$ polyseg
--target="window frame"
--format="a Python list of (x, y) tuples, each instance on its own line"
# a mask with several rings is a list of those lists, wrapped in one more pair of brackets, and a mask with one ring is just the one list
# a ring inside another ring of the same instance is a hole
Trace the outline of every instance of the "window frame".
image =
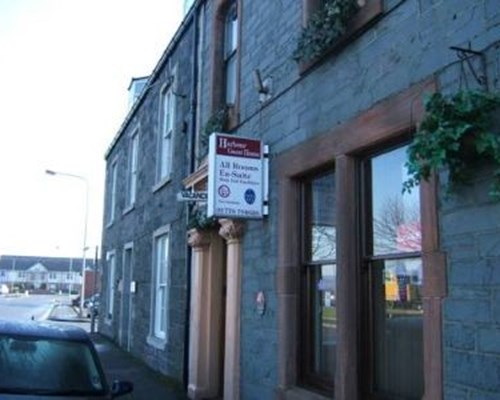
[(158, 119), (159, 117), (157, 144), (157, 157), (156, 168), (155, 185), (152, 191), (155, 191), (171, 180), (173, 168), (174, 141), (175, 137), (176, 104), (175, 85), (176, 69), (174, 68), (168, 79), (167, 83), (163, 85), (160, 91), (159, 112)]
[[(404, 134), (396, 141), (390, 141), (374, 148), (360, 156), (356, 160), (359, 177), (359, 185), (358, 189), (361, 209), (360, 216), (360, 258), (361, 270), (360, 283), (362, 288), (360, 297), (361, 303), (360, 325), (364, 334), (360, 349), (363, 359), (368, 361), (362, 363), (361, 370), (362, 393), (370, 399), (379, 400), (384, 399), (384, 394), (375, 392), (375, 366), (376, 356), (375, 331), (376, 307), (373, 300), (374, 286), (374, 271), (387, 261), (406, 260), (420, 260), (423, 264), (423, 249), (411, 251), (398, 251), (394, 250), (376, 253), (375, 248), (373, 219), (374, 215), (372, 198), (373, 190), (372, 170), (371, 161), (378, 157), (403, 148), (408, 145), (411, 132)], [(421, 219), (421, 206), (419, 202), (419, 215)], [(420, 191), (420, 187), (418, 186), (413, 190)], [(426, 373), (422, 371), (422, 379)], [(422, 311), (422, 321), (425, 315)]]
[(117, 197), (117, 191), (118, 169), (118, 157), (115, 157), (111, 162), (108, 176), (109, 176), (108, 186), (109, 190), (108, 210), (107, 217), (107, 227), (111, 226), (115, 220), (116, 215)]
[[(239, 123), (240, 91), (241, 57), (241, 50), (242, 14), (242, 9), (241, 0), (216, 0), (212, 38), (212, 42), (218, 44), (213, 47), (212, 59), (211, 104), (211, 109), (213, 113), (217, 112), (224, 107), (228, 109), (228, 119), (226, 125), (226, 130), (233, 130)], [(230, 55), (234, 55), (235, 67), (235, 73), (234, 92), (235, 100), (233, 105), (226, 103), (227, 76), (226, 65), (226, 23), (227, 17), (233, 5), (236, 9), (237, 20), (235, 50)]]
[[(400, 140), (412, 132), (424, 115), (423, 96), (436, 90), (437, 82), (432, 78), (416, 84), (379, 102), (350, 120), (308, 140), (279, 155), (275, 161), (279, 190), (280, 217), (278, 221), (279, 253), (276, 275), (278, 310), (278, 395), (285, 399), (297, 398), (297, 393), (304, 398), (315, 398), (316, 394), (299, 389), (297, 357), (299, 350), (297, 337), (302, 322), (299, 318), (300, 252), (297, 245), (300, 241), (299, 230), (300, 177), (335, 162), (336, 179), (337, 225), (337, 316), (339, 323), (335, 393), (336, 398), (355, 400), (362, 398), (360, 381), (362, 377), (360, 293), (364, 289), (360, 282), (361, 264), (359, 237), (359, 186), (358, 165), (359, 159), (368, 149), (390, 144)], [(447, 293), (446, 280), (446, 254), (440, 250), (437, 207), (437, 180), (435, 176), (428, 182), (422, 182), (420, 189), (424, 286), (422, 290), (424, 314), (424, 381), (426, 397), (441, 398), (443, 393), (443, 346), (441, 317), (444, 299)]]
[(107, 277), (107, 282), (106, 305), (106, 315), (105, 320), (109, 325), (113, 319), (114, 311), (114, 305), (116, 289), (115, 284), (116, 268), (117, 268), (116, 264), (117, 256), (115, 250), (111, 250), (106, 253)]
[(138, 125), (132, 132), (129, 138), (129, 147), (128, 168), (127, 191), (127, 207), (124, 213), (128, 212), (128, 211), (134, 207), (136, 201), (137, 195), (137, 180), (139, 164), (140, 136), (140, 128)]
[[(153, 236), (152, 269), (152, 285), (150, 331), (148, 337), (148, 343), (153, 346), (162, 349), (168, 343), (169, 321), (169, 300), (171, 279), (170, 246), (170, 225), (165, 225), (154, 232)], [(164, 282), (160, 282), (160, 269), (165, 267)], [(158, 296), (160, 289), (165, 291), (163, 297)], [(161, 255), (164, 261), (158, 260)], [(160, 245), (164, 246), (162, 253)], [(162, 322), (164, 326), (164, 330), (162, 330)], [(160, 303), (163, 298), (163, 304)]]
[[(332, 395), (334, 388), (334, 376), (328, 379), (313, 371), (311, 366), (314, 360), (314, 339), (315, 335), (313, 319), (316, 310), (313, 304), (313, 298), (314, 294), (312, 288), (314, 281), (315, 273), (325, 265), (337, 265), (336, 259), (324, 259), (316, 260), (312, 257), (310, 244), (312, 240), (310, 230), (314, 203), (312, 197), (312, 182), (316, 179), (332, 174), (331, 179), (335, 181), (335, 169), (331, 167), (307, 175), (300, 178), (300, 226), (301, 268), (300, 321), (306, 321), (306, 323), (301, 324), (299, 346), (302, 349), (298, 355), (298, 359), (300, 379), (301, 386), (314, 388), (319, 392), (328, 395)], [(331, 219), (335, 219), (334, 214)]]
[[(308, 62), (303, 62), (299, 63), (299, 72), (303, 74), (316, 65), (320, 63), (331, 54), (337, 52), (358, 36), (383, 14), (384, 7), (383, 0), (358, 0), (358, 4), (360, 4), (360, 8), (349, 23), (346, 32), (329, 47), (325, 50), (323, 54), (317, 58)], [(321, 5), (321, 0), (302, 0), (303, 6), (302, 28), (306, 27), (311, 18)]]

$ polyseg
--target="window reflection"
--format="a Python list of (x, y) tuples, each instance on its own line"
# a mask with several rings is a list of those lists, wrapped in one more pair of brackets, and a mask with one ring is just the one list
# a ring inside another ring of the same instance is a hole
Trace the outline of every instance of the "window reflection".
[(372, 159), (372, 200), (373, 214), (372, 218), (373, 230), (373, 255), (396, 253), (415, 252), (421, 250), (421, 237), (420, 206), (418, 194), (419, 190), (414, 190), (410, 193), (402, 194), (402, 184), (407, 178), (404, 164), (407, 158), (406, 153), (406, 146)]
[(375, 389), (378, 393), (384, 394), (384, 398), (407, 399), (420, 399), (423, 394), (423, 319), (422, 296), (422, 263), (420, 258), (376, 262), (374, 270), (374, 313)]
[(315, 275), (313, 293), (314, 302), (315, 302), (313, 309), (317, 311), (314, 313), (313, 330), (314, 334), (313, 339), (314, 342), (313, 347), (314, 354), (313, 359), (313, 368), (314, 372), (320, 375), (333, 377), (335, 369), (335, 352), (337, 340), (336, 296), (335, 294), (336, 266), (331, 263), (315, 269)]
[(311, 243), (311, 261), (332, 260), (336, 259), (336, 239), (335, 216), (335, 183), (333, 173), (314, 179), (311, 184), (311, 196), (312, 210), (310, 231)]

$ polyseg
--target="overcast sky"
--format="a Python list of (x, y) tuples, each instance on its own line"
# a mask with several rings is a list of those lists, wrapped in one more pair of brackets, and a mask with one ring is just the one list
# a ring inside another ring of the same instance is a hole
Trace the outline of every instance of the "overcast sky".
[(78, 179), (44, 174), (46, 169), (84, 176), (88, 179), (90, 196), (87, 243), (91, 250), (88, 254), (93, 256), (95, 246), (100, 245), (102, 225), (104, 174), (105, 169), (104, 154), (127, 113), (127, 89), (131, 78), (150, 74), (181, 21), (182, 0), (0, 0), (0, 255), (10, 254), (48, 256), (81, 256), (83, 245), (85, 184)]

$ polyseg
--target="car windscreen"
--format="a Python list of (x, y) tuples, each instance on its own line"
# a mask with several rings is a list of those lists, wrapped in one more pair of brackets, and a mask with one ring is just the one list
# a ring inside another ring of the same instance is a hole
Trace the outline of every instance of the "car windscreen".
[(88, 343), (83, 342), (51, 339), (29, 338), (18, 336), (10, 336), (0, 335), (0, 393), (12, 393), (56, 395), (96, 395), (104, 392), (106, 388), (104, 380), (94, 355)]

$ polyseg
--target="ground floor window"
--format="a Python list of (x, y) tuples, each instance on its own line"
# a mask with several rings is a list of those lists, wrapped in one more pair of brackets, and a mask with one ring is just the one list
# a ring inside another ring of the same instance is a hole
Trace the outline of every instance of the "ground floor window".
[(305, 322), (302, 326), (301, 337), (301, 376), (304, 385), (311, 385), (323, 391), (332, 392), (335, 373), (336, 343), (336, 310), (335, 306), (336, 280), (336, 267), (335, 260), (336, 252), (335, 203), (335, 185), (334, 170), (310, 177), (302, 181), (302, 219), (302, 267), (301, 320)]
[(107, 257), (107, 269), (108, 267), (107, 276), (107, 282), (108, 280), (107, 289), (106, 316), (108, 320), (112, 320), (114, 308), (115, 288), (116, 261), (115, 252), (108, 252)]
[(154, 239), (154, 258), (153, 285), (154, 289), (152, 307), (153, 305), (152, 316), (152, 330), (153, 336), (159, 339), (165, 340), (166, 338), (168, 315), (167, 306), (169, 279), (169, 236), (168, 227), (157, 232)]
[(437, 207), (437, 183), (434, 177), (409, 193), (401, 193), (406, 177), (406, 145), (424, 111), (420, 100), (426, 90), (433, 91), (434, 81), (425, 81), (382, 101), (343, 124), (322, 135), (316, 136), (276, 157), (276, 170), (279, 183), (279, 262), (277, 270), (279, 383), (277, 391), (285, 399), (299, 398), (306, 391), (327, 393), (326, 397), (341, 400), (411, 400), (426, 397), (439, 400), (443, 396), (442, 357), (442, 302), (446, 294), (446, 256), (440, 249)]
[(423, 371), (423, 306), (422, 299), (423, 273), (421, 253), (421, 230), (419, 189), (403, 194), (401, 189), (406, 177), (404, 164), (406, 160), (406, 147), (404, 146), (368, 157), (363, 163), (361, 192), (364, 205), (361, 221), (364, 245), (364, 255), (362, 265), (362, 294), (364, 301), (363, 340), (367, 345), (364, 360), (370, 360), (366, 368), (364, 376), (367, 391), (378, 399), (416, 400), (422, 398), (424, 392)]

